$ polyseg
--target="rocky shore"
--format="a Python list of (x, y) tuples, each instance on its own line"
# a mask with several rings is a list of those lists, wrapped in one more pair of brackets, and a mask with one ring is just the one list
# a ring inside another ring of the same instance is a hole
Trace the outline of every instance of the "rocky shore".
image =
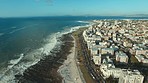
[(62, 40), (62, 45), (60, 46), (60, 50), (53, 49), (51, 55), (46, 56), (45, 58), (40, 60), (37, 64), (32, 66), (26, 70), (25, 71), (23, 74), (24, 75), (16, 75), (16, 79), (18, 80), (18, 83), (61, 83), (63, 78), (61, 76), (57, 71), (59, 68), (67, 58), (67, 54), (68, 56), (71, 52), (70, 51), (73, 46), (74, 46), (73, 41), (73, 37), (72, 39), (71, 34), (67, 34), (63, 35), (60, 39), (61, 42)]

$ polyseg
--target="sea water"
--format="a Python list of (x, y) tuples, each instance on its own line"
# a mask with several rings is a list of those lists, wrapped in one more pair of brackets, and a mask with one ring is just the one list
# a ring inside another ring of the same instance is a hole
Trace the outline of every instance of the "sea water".
[(9, 82), (15, 82), (14, 79), (15, 79), (15, 75), (19, 73), (22, 74), (24, 70), (31, 66), (32, 65), (36, 64), (39, 60), (45, 56), (49, 55), (51, 50), (57, 45), (61, 43), (57, 41), (57, 38), (62, 36), (62, 34), (65, 34), (70, 32), (74, 29), (71, 28), (80, 28), (80, 26), (84, 26), (89, 24), (87, 23), (78, 22), (78, 17), (77, 19), (72, 17), (35, 17), (33, 18), (1, 18), (0, 21), (0, 82), (6, 83)]
[[(83, 26), (88, 26), (91, 24), (87, 21), (89, 20), (104, 19), (129, 19), (125, 17), (89, 17), (75, 16), (77, 17), (69, 16), (62, 16), (60, 17), (43, 17), (15, 18), (0, 18), (0, 83), (13, 83), (15, 78), (15, 75), (19, 73), (19, 74), (23, 74), (24, 70), (31, 66), (32, 65), (36, 64), (42, 58), (45, 56), (49, 55), (51, 50), (57, 45), (57, 46), (60, 45), (60, 41), (57, 40), (57, 38), (62, 36), (62, 34), (66, 34), (73, 31), (74, 30), (82, 27)], [(137, 18), (136, 18), (134, 19), (139, 19)]]

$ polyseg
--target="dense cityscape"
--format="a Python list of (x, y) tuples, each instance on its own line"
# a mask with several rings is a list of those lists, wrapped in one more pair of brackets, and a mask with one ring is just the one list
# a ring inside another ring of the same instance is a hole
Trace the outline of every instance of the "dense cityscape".
[[(92, 65), (95, 64), (95, 68), (94, 66), (93, 68), (101, 79), (103, 78), (105, 80), (109, 80), (113, 82), (124, 83), (147, 83), (148, 81), (148, 72), (147, 74), (148, 68), (148, 21), (144, 20), (131, 20), (125, 19), (127, 20), (93, 20), (94, 24), (83, 32), (83, 36), (85, 41), (87, 45), (87, 47), (90, 52), (90, 61), (91, 59), (93, 63), (91, 63)], [(90, 72), (93, 78), (97, 80), (97, 77), (95, 76)], [(100, 82), (106, 82), (102, 80), (101, 80)]]

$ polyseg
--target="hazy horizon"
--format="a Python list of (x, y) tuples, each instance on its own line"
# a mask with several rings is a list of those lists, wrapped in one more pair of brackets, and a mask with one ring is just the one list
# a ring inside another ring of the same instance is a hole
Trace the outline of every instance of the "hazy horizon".
[(0, 0), (0, 8), (1, 12), (0, 13), (0, 17), (28, 17), (47, 16), (143, 16), (144, 15), (148, 16), (148, 4), (147, 6), (148, 1), (146, 0), (108, 0), (70, 0), (63, 0), (65, 1), (59, 0), (12, 0)]

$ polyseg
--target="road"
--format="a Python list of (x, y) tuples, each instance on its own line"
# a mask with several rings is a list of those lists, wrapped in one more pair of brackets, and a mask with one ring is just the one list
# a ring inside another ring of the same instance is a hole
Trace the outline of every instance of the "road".
[(96, 72), (94, 66), (93, 68), (94, 63), (92, 63), (90, 53), (89, 55), (88, 50), (86, 42), (85, 42), (82, 34), (80, 34), (79, 37), (80, 37), (79, 40), (81, 44), (81, 46), (83, 50), (83, 52), (82, 52), (85, 59), (85, 63), (84, 63), (86, 67), (92, 78), (98, 82), (99, 83), (105, 83), (105, 81), (101, 75), (100, 74), (96, 74), (98, 73)]
[(76, 66), (77, 64), (77, 69), (79, 73), (80, 79), (81, 79), (83, 83), (86, 83), (84, 79), (81, 71), (77, 63), (77, 58), (76, 60), (77, 53), (76, 49), (77, 43), (75, 37), (72, 35), (71, 35), (74, 40), (74, 49), (75, 53), (74, 58)]

